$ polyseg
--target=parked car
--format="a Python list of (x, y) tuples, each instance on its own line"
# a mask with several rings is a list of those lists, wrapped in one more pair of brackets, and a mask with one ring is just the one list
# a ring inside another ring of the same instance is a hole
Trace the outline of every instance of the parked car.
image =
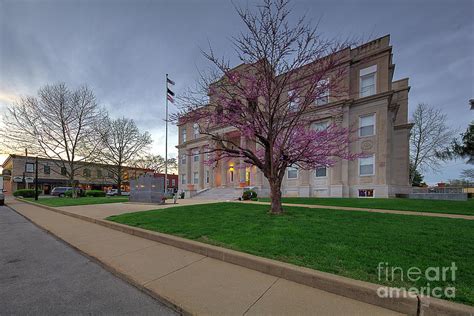
[[(72, 187), (56, 187), (52, 189), (51, 194), (53, 196), (64, 197), (66, 192), (72, 190)], [(81, 188), (77, 188), (75, 189), (78, 195), (82, 195), (83, 190)]]
[[(106, 195), (109, 196), (118, 196), (119, 194), (118, 189), (111, 189), (107, 191)], [(130, 192), (122, 191), (121, 194), (121, 196), (129, 196), (130, 194)]]
[(5, 197), (3, 193), (4, 192), (0, 192), (0, 206), (4, 205), (4, 201)]
[(53, 196), (57, 196), (62, 197), (64, 196), (66, 191), (71, 190), (72, 190), (72, 187), (56, 187), (52, 189), (51, 194)]

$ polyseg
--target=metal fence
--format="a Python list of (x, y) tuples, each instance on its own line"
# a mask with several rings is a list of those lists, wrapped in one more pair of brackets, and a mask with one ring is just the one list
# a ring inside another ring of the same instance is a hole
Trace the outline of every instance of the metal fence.
[(462, 193), (464, 192), (462, 187), (421, 187), (419, 188), (412, 188), (412, 193), (416, 194), (419, 193), (428, 193), (447, 194), (458, 193)]

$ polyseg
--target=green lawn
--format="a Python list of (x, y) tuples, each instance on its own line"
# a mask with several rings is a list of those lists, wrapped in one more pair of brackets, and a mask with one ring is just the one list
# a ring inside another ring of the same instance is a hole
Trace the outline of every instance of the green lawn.
[(38, 201), (34, 201), (34, 198), (27, 198), (27, 200), (45, 205), (54, 207), (69, 206), (83, 205), (100, 204), (111, 203), (128, 202), (128, 197), (118, 196), (120, 197), (82, 197), (74, 199), (65, 197), (61, 198), (39, 198)]
[[(470, 199), (466, 201), (425, 200), (421, 200), (398, 198), (310, 198), (288, 197), (282, 199), (284, 203), (295, 204), (321, 205), (330, 206), (356, 207), (361, 208), (371, 208), (397, 210), (426, 212), (470, 215), (474, 215), (474, 199)], [(258, 201), (266, 202), (270, 202), (270, 198), (262, 198)]]
[[(474, 221), (458, 219), (452, 219), (377, 213), (314, 209), (299, 207), (285, 207), (285, 215), (273, 216), (268, 214), (268, 206), (264, 205), (233, 203), (219, 203), (215, 204), (185, 206), (151, 211), (131, 213), (109, 217), (108, 220), (183, 237), (319, 270), (361, 280), (395, 286), (423, 286), (425, 282), (424, 278), (417, 282), (399, 281), (389, 282), (378, 280), (377, 269), (379, 262), (388, 262), (390, 266), (398, 266), (404, 269), (414, 266), (424, 270), (431, 266), (439, 267), (448, 266), (454, 261), (458, 268), (455, 283), (456, 291), (456, 301), (474, 305), (474, 225)], [(447, 283), (430, 282), (430, 286), (453, 286)]]

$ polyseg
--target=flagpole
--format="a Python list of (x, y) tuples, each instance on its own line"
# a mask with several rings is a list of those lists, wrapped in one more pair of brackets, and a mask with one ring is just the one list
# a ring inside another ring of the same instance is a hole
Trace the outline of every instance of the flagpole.
[(164, 185), (165, 189), (165, 194), (167, 194), (168, 184), (167, 186), (167, 181), (168, 161), (167, 156), (168, 150), (167, 145), (168, 147), (168, 74), (166, 74), (166, 89), (165, 93), (166, 103), (166, 113), (165, 132), (165, 181)]

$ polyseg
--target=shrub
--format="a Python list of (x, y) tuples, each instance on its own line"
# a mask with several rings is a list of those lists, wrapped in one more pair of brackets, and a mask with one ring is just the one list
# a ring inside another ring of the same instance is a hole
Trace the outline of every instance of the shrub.
[(257, 197), (257, 193), (255, 191), (251, 190), (247, 190), (243, 192), (242, 199), (245, 200), (249, 200), (256, 199)]
[(16, 191), (12, 194), (16, 197), (21, 197), (19, 196), (26, 198), (34, 198), (35, 196), (35, 190), (31, 189), (21, 189)]
[[(85, 191), (79, 188), (76, 188), (77, 196), (78, 197), (84, 197), (85, 195)], [(72, 197), (72, 192), (74, 191), (70, 190), (69, 190), (64, 193), (65, 198), (66, 197)]]
[(106, 195), (106, 193), (104, 191), (100, 190), (88, 190), (87, 192), (86, 190), (85, 196), (90, 197), (105, 197)]

